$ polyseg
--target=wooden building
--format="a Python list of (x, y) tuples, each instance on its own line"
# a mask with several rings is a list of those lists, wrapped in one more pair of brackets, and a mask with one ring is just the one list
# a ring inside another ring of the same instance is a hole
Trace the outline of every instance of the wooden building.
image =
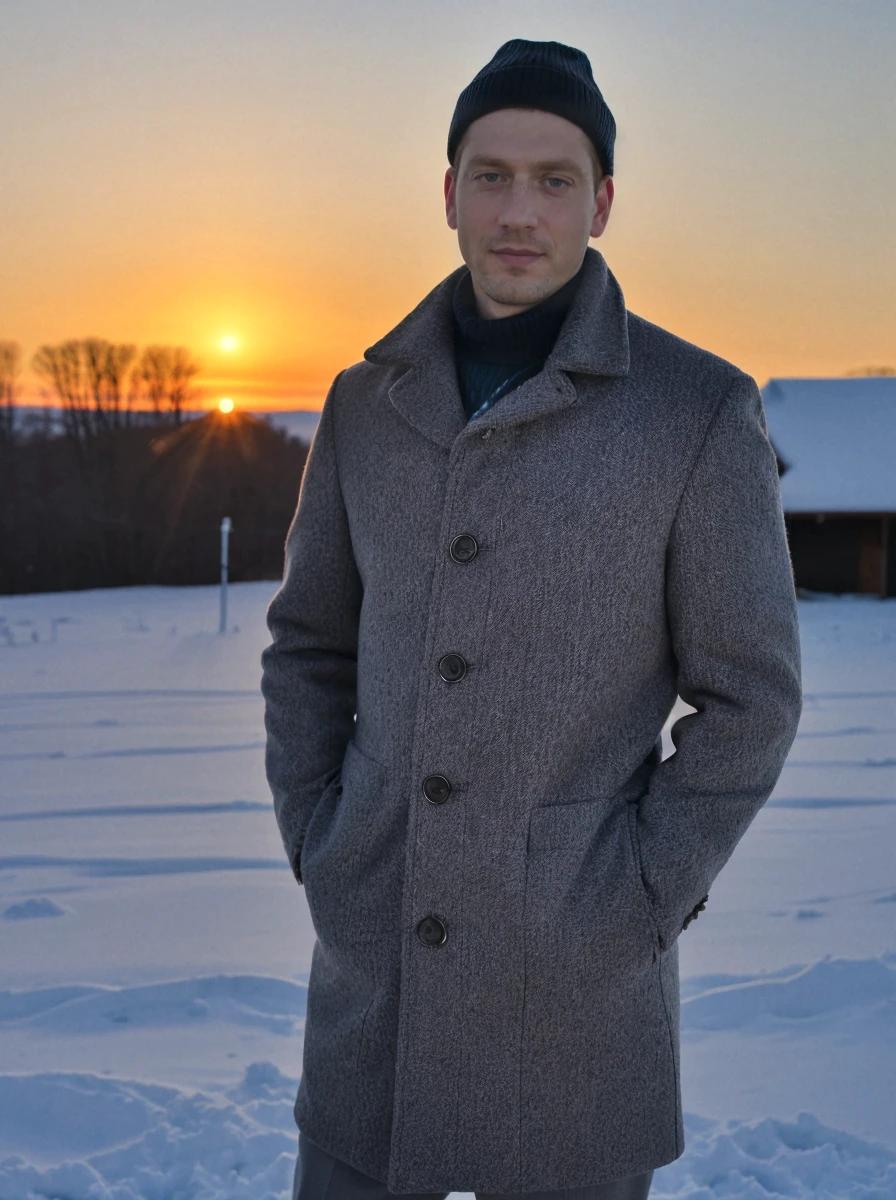
[(773, 378), (762, 389), (770, 438), (778, 458), (782, 500), (797, 588), (812, 592), (873, 594), (883, 597), (896, 595), (896, 376), (861, 376), (829, 378)]

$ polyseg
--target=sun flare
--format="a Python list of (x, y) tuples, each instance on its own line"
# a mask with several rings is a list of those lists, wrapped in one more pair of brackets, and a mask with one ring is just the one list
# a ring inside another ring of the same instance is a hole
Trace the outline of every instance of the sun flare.
[(234, 402), (232, 398), (228, 397), (219, 399), (218, 406), (219, 411), (223, 413), (231, 413), (234, 409)]
[(229, 334), (219, 337), (218, 344), (220, 350), (226, 353), (231, 353), (237, 350), (239, 346), (239, 339), (234, 335)]

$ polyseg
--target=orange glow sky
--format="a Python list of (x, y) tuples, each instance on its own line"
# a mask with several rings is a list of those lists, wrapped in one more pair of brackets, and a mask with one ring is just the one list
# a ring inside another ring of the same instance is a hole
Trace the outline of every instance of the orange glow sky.
[[(200, 365), (205, 404), (227, 394), (241, 407), (319, 408), (330, 382), (463, 260), (445, 218), (442, 190), (448, 125), (458, 94), (503, 41), (515, 36), (565, 41), (586, 51), (617, 123), (614, 207), (606, 233), (590, 242), (604, 253), (633, 311), (735, 362), (763, 383), (773, 375), (839, 375), (870, 366), (896, 366), (896, 243), (894, 223), (896, 116), (889, 77), (896, 57), (896, 6), (889, 0), (652, 0), (542, 4), (445, 2), (204, 4), (29, 1), (5, 7), (0, 55), (0, 108), (3, 112), (0, 334), (23, 348), (22, 402), (41, 402), (27, 363), (40, 345), (88, 335), (135, 343), (187, 345)], [(229, 333), (240, 341), (228, 354), (218, 344)]]

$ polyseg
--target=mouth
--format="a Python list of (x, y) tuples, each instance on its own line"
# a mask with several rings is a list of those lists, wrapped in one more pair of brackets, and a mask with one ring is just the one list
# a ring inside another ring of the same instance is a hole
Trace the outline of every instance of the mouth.
[(509, 250), (497, 250), (492, 252), (499, 260), (508, 265), (513, 266), (525, 266), (531, 264), (543, 255), (537, 252)]

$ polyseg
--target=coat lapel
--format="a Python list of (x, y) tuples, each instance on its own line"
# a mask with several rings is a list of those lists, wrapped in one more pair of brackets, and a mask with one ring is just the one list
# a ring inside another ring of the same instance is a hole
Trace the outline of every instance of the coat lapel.
[[(569, 373), (603, 376), (625, 376), (629, 370), (629, 345), (625, 301), (620, 287), (600, 251), (588, 245), (585, 252), (583, 277), (543, 370), (501, 398), (493, 408), (472, 423), (481, 430), (486, 424), (499, 427), (537, 418), (576, 403), (580, 397)], [(408, 369), (389, 387), (390, 402), (413, 427), (448, 450), (468, 424), (457, 379), (451, 295), (460, 276), (468, 269), (464, 264), (441, 281), (389, 332), (363, 352), (365, 360), (378, 365), (405, 365)]]

